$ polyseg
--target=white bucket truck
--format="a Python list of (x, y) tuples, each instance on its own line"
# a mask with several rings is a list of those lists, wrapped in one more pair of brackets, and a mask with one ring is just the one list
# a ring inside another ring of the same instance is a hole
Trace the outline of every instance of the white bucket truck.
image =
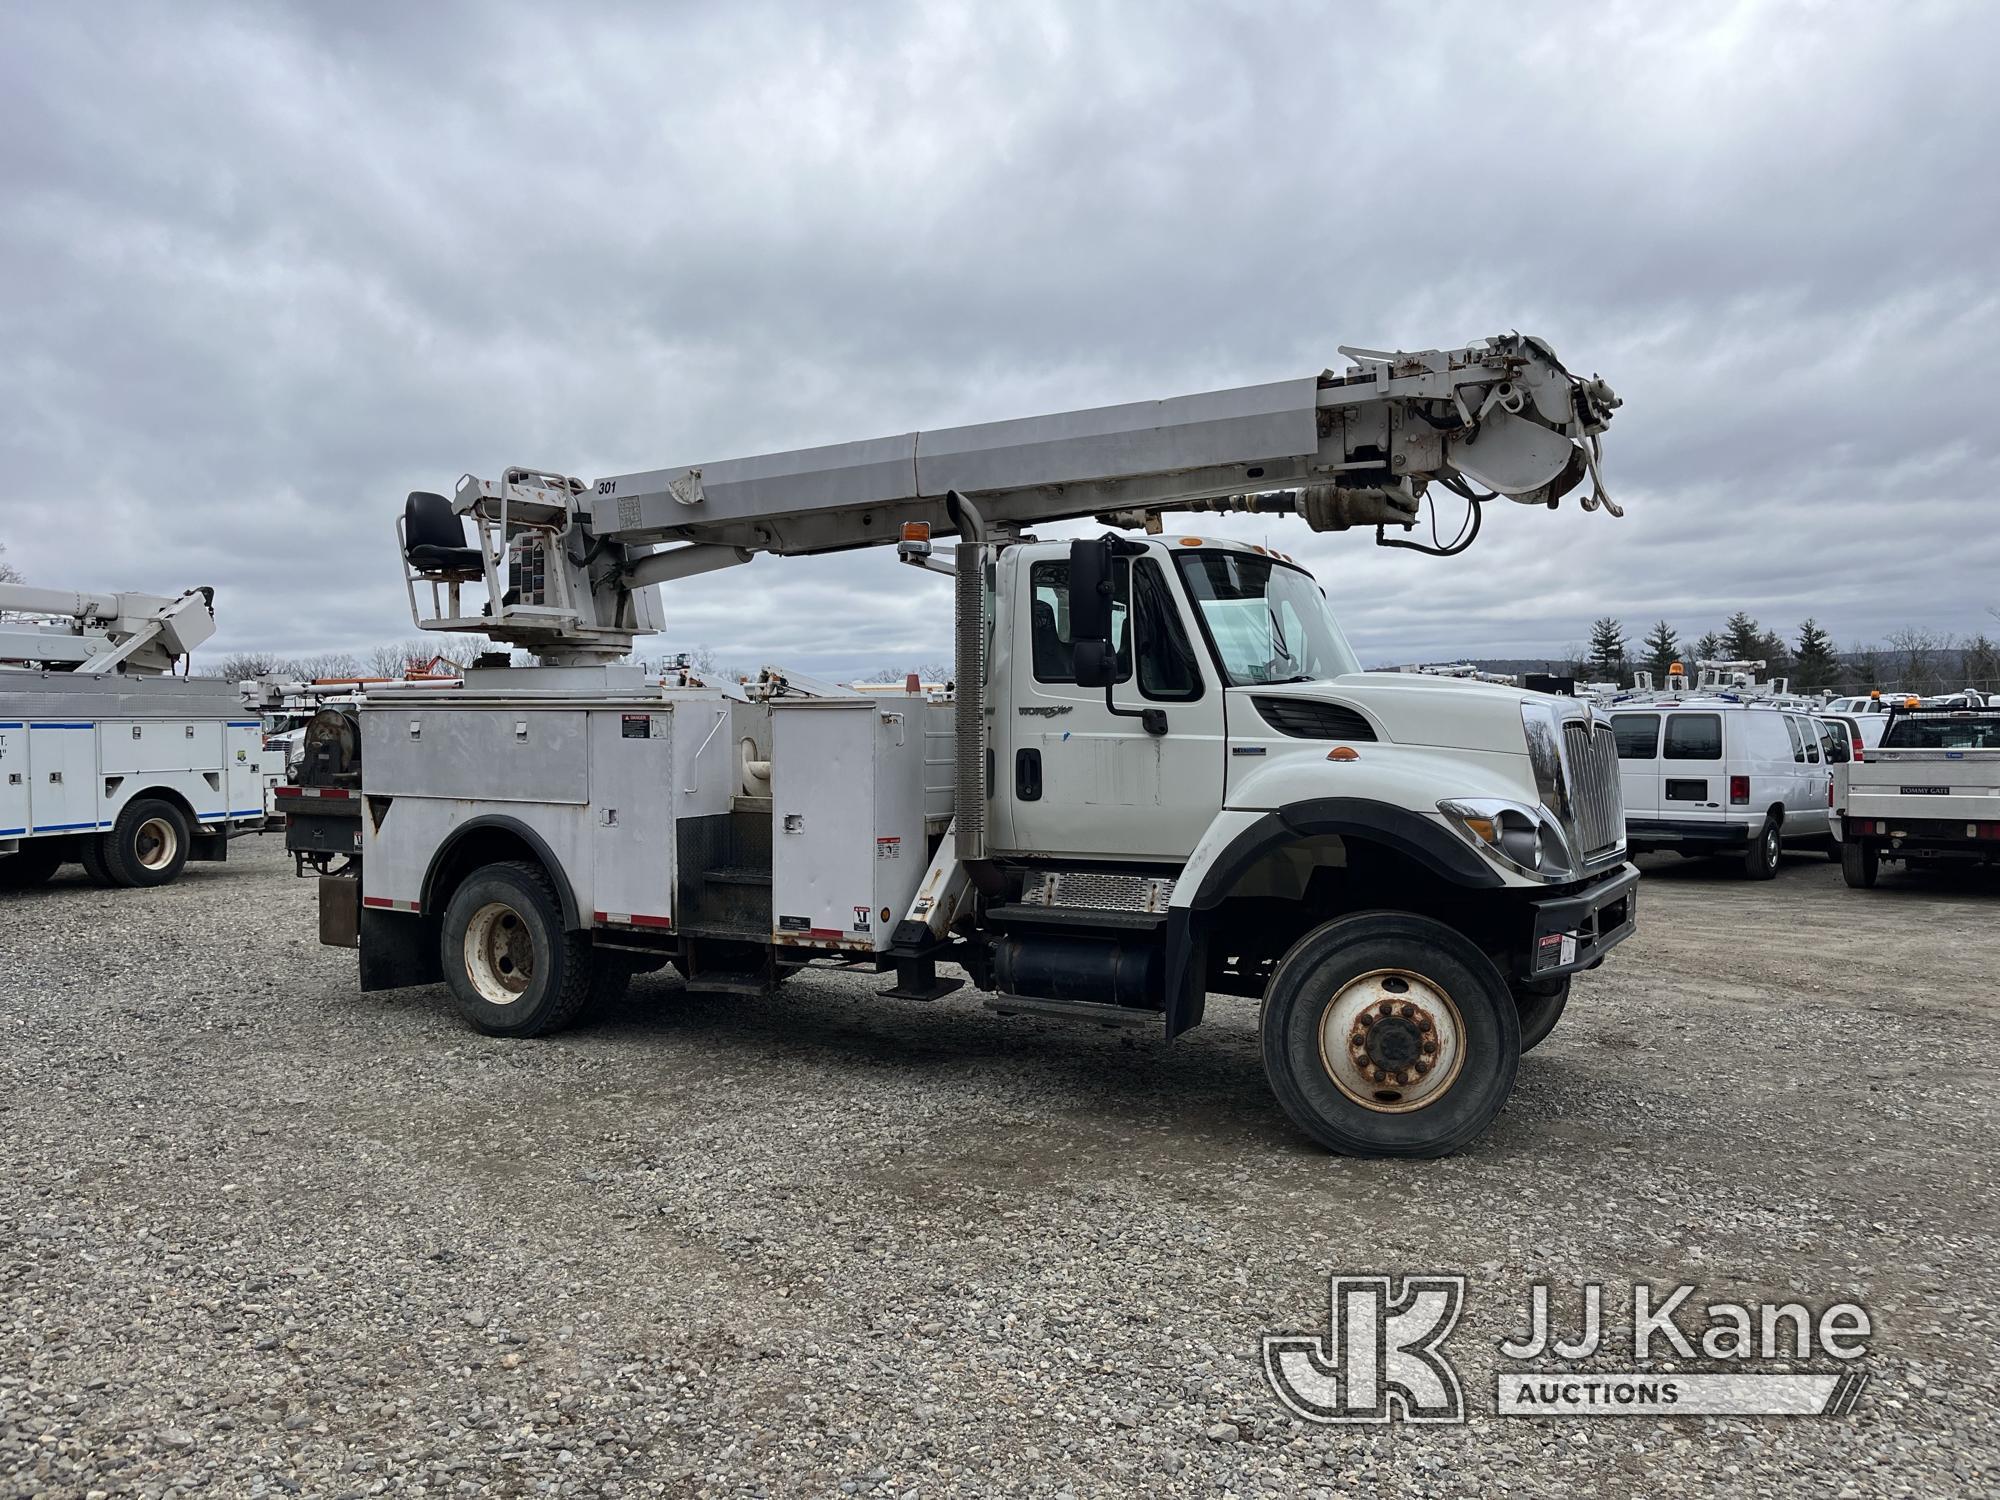
[(194, 589), (173, 598), (130, 593), (83, 593), (0, 584), (0, 888), (41, 885), (65, 862), (79, 862), (98, 884), (157, 887), (175, 879), (189, 860), (223, 861), (230, 837), (265, 826), (265, 784), (282, 770), (282, 758), (263, 748), (262, 722), (237, 685), (171, 674), (214, 630), (212, 590)]
[[(538, 667), (475, 666), (451, 695), (404, 691), (316, 721), (290, 803), (290, 847), (320, 875), (322, 941), (357, 945), (363, 990), (444, 981), (471, 1024), (507, 1036), (546, 1033), (638, 972), (673, 964), (692, 986), (758, 994), (809, 964), (864, 964), (896, 975), (888, 996), (927, 1002), (970, 978), (997, 1011), (1186, 1032), (1214, 992), (1260, 998), (1264, 1061), (1277, 1098), (1303, 1131), (1337, 1151), (1441, 1155), (1485, 1129), (1511, 1090), (1519, 1057), (1556, 1023), (1571, 981), (1632, 931), (1637, 873), (1626, 861), (1613, 734), (1588, 704), (1476, 682), (1361, 672), (1319, 587), (1291, 560), (1264, 548), (1163, 531), (1163, 512), (1292, 512), (1320, 531), (1362, 526), (1403, 547), (1412, 525), (1441, 489), (1478, 509), (1498, 496), (1547, 507), (1588, 477), (1596, 509), (1598, 440), (1617, 401), (1601, 382), (1571, 376), (1540, 341), (1506, 335), (1465, 349), (1394, 355), (1352, 350), (1349, 369), (1241, 389), (594, 480), (519, 469), (408, 499), (400, 530), (413, 615), (424, 629), (475, 631), (538, 656)], [(955, 578), (955, 697), (665, 688), (618, 659), (659, 620), (652, 584), (769, 554), (811, 554), (875, 544)], [(1036, 541), (1031, 525), (1090, 516), (1143, 535)]]

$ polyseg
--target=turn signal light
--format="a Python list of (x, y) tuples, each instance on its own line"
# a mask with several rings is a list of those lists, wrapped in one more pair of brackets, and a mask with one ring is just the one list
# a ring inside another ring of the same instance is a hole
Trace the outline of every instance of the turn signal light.
[(1750, 799), (1750, 778), (1746, 775), (1732, 775), (1729, 779), (1729, 800), (1732, 805), (1747, 805)]
[(931, 534), (930, 523), (925, 521), (911, 521), (903, 523), (901, 530), (901, 540), (908, 542), (926, 542), (930, 540)]
[(1331, 761), (1342, 762), (1351, 762), (1360, 759), (1359, 752), (1350, 746), (1342, 745), (1335, 747), (1329, 751), (1326, 758)]

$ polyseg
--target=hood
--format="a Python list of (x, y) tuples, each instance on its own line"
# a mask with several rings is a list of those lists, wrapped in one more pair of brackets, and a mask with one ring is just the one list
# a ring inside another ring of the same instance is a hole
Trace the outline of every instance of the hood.
[(1584, 715), (1587, 707), (1575, 700), (1504, 685), (1401, 673), (1354, 673), (1327, 680), (1258, 687), (1255, 695), (1340, 703), (1355, 707), (1380, 726), (1389, 740), (1402, 744), (1488, 751), (1526, 752), (1521, 713), (1522, 703), (1555, 704), (1564, 717)]

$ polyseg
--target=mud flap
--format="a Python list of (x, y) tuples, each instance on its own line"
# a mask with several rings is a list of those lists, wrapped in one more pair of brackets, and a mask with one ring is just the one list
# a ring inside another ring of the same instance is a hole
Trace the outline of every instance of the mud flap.
[(368, 992), (442, 982), (443, 972), (439, 952), (439, 923), (435, 917), (382, 911), (365, 907), (360, 910), (358, 930), (359, 989)]
[(1174, 907), (1169, 910), (1166, 931), (1166, 954), (1164, 993), (1164, 1037), (1169, 1040), (1201, 1023), (1204, 1017), (1207, 970), (1206, 940), (1196, 930), (1188, 908)]

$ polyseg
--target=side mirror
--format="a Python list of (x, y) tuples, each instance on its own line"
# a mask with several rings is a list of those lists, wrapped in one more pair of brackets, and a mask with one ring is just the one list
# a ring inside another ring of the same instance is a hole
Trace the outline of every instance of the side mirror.
[(1069, 622), (1076, 682), (1083, 687), (1104, 687), (1116, 680), (1116, 648), (1112, 640), (1112, 549), (1108, 537), (1073, 541), (1069, 552)]

